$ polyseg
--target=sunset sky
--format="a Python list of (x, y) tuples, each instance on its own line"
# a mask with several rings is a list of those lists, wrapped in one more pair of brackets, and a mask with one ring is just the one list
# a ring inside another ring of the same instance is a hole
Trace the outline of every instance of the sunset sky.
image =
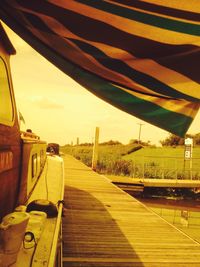
[[(11, 69), (17, 105), (23, 116), (26, 122), (25, 129), (30, 128), (36, 133), (49, 142), (57, 142), (61, 145), (73, 142), (74, 144), (78, 136), (81, 142), (92, 142), (94, 139), (95, 126), (100, 127), (100, 142), (107, 141), (111, 139), (120, 141), (125, 144), (131, 139), (137, 139), (139, 134), (139, 123), (142, 123), (141, 139), (144, 141), (150, 140), (152, 144), (159, 144), (159, 140), (162, 140), (167, 137), (169, 133), (165, 131), (140, 120), (114, 107), (99, 99), (74, 81), (41, 56), (14, 33), (6, 27), (9, 37), (17, 51), (17, 55), (11, 57)], [(189, 133), (195, 133), (200, 132), (200, 111), (189, 130)]]

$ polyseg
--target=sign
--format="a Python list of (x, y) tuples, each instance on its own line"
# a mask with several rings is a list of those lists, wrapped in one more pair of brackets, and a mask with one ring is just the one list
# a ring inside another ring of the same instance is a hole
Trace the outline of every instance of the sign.
[(0, 152), (0, 173), (8, 170), (12, 168), (13, 166), (13, 153), (11, 151), (8, 151), (4, 152)]
[(189, 151), (185, 150), (185, 157), (186, 159), (190, 159), (192, 156), (192, 155), (191, 151)]
[(186, 138), (185, 141), (185, 159), (191, 159), (192, 157), (192, 153), (193, 139), (191, 138)]
[(185, 145), (193, 145), (193, 139), (191, 138), (186, 138), (185, 141)]

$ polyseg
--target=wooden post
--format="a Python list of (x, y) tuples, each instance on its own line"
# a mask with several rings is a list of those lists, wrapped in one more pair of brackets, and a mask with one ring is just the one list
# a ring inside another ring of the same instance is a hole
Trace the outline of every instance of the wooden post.
[(95, 138), (95, 140), (93, 148), (92, 164), (92, 168), (95, 172), (96, 171), (98, 156), (98, 152), (99, 136), (99, 127), (96, 127)]
[(141, 127), (145, 124), (139, 123), (138, 122), (139, 128), (139, 133), (138, 140), (138, 144), (140, 144), (141, 134)]
[(193, 139), (191, 138), (186, 138), (185, 141), (185, 160), (189, 160), (189, 170), (190, 178), (192, 181), (192, 155), (193, 143)]

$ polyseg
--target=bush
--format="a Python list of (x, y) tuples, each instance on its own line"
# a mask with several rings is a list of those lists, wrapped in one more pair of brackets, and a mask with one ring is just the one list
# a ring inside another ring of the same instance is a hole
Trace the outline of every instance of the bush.
[(97, 171), (101, 173), (105, 173), (110, 174), (122, 176), (130, 176), (132, 169), (132, 165), (131, 161), (129, 161), (118, 159), (120, 160), (106, 161), (98, 161), (97, 167)]

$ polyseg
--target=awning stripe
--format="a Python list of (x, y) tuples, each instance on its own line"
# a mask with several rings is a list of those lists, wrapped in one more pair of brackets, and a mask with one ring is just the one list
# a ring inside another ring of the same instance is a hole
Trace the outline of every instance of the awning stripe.
[(180, 21), (162, 17), (156, 15), (148, 14), (143, 12), (130, 9), (112, 4), (105, 1), (93, 0), (77, 0), (77, 2), (79, 2), (97, 9), (105, 11), (109, 13), (113, 14), (132, 20), (138, 21), (143, 23), (172, 31), (184, 33), (191, 35), (193, 35), (200, 36), (200, 25), (193, 23), (188, 23)]
[(142, 1), (123, 0), (123, 2), (120, 0), (112, 0), (112, 2), (113, 2), (125, 5), (128, 7), (131, 7), (138, 8), (144, 11), (153, 12), (157, 14), (169, 16), (176, 18), (184, 19), (185, 20), (189, 20), (193, 21), (200, 22), (200, 14), (195, 12), (182, 10), (164, 6), (158, 5), (160, 4), (155, 4)]
[[(200, 57), (200, 48), (196, 48), (196, 49), (188, 51), (188, 52), (182, 54), (182, 53), (168, 57), (164, 57), (157, 60), (155, 61), (158, 63), (168, 68), (178, 72), (188, 77), (198, 83), (200, 83), (199, 67)], [(197, 87), (196, 90), (199, 90)]]

